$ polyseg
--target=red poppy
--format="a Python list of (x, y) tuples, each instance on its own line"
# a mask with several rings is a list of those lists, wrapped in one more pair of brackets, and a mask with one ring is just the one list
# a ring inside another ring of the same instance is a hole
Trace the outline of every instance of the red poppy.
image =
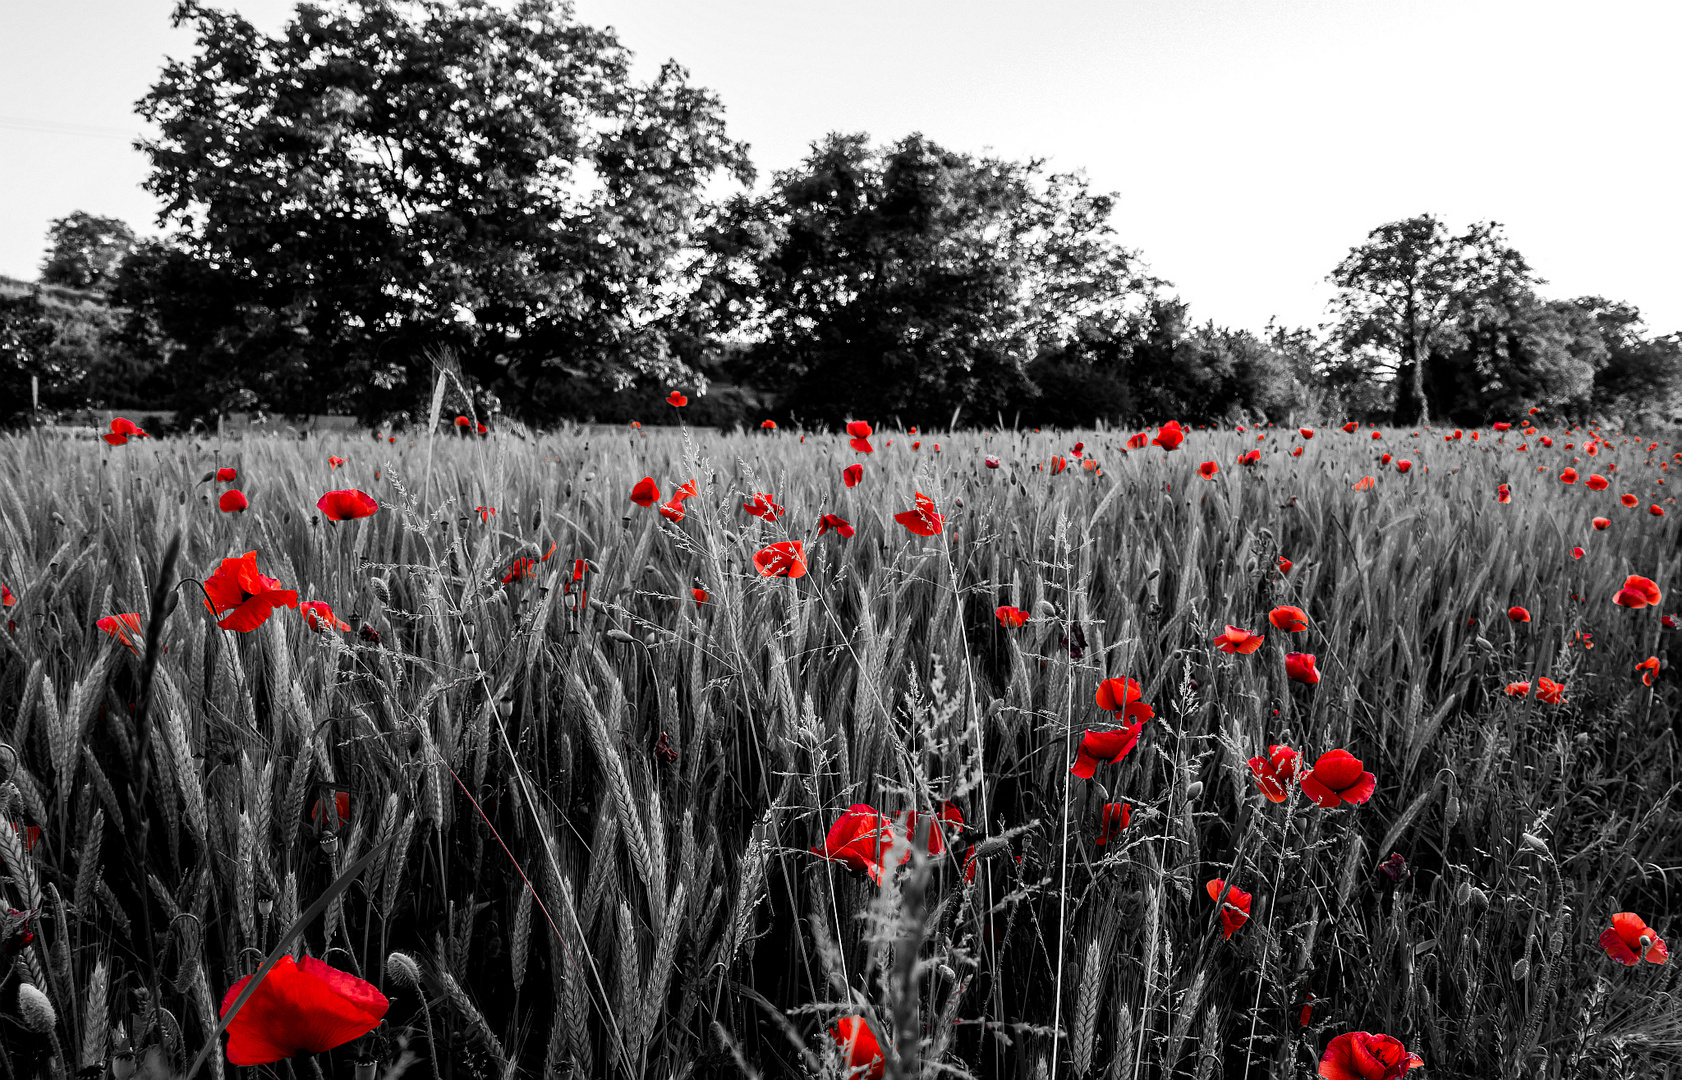
[(851, 870), (866, 873), (873, 882), (880, 883), (883, 855), (893, 841), (890, 821), (868, 804), (859, 803), (851, 806), (838, 818), (828, 831), (822, 846), (809, 849), (831, 861), (840, 862)]
[(1620, 497), (1621, 504), (1628, 508), (1635, 508), (1639, 503), (1639, 498), (1635, 495), (1631, 493), (1626, 493)]
[(1213, 461), (1206, 461), (1198, 466), (1197, 472), (1206, 479), (1212, 479), (1215, 474), (1219, 471), (1219, 466), (1217, 462)]
[(17, 597), (13, 594), (9, 588), (0, 583), (0, 607), (14, 607), (18, 602)]
[(1609, 518), (1601, 517), (1595, 517), (1592, 521), (1593, 527), (1598, 531), (1603, 531), (1608, 528), (1612, 523)]
[(844, 485), (849, 488), (853, 487), (861, 482), (863, 474), (863, 468), (861, 464), (855, 463), (846, 467), (842, 473)]
[[(1649, 512), (1652, 516), (1661, 517), (1665, 516), (1666, 511), (1661, 507), (1656, 504), (1649, 505)], [(1658, 482), (1663, 483), (1663, 479)]]
[(323, 829), (336, 830), (348, 824), (350, 819), (350, 794), (346, 791), (336, 791), (330, 804), (319, 797), (312, 806), (311, 822), (318, 828)]
[(96, 622), (97, 628), (113, 637), (131, 650), (136, 656), (140, 655), (141, 628), (139, 613), (124, 613), (103, 617)]
[(1605, 477), (1599, 474), (1591, 474), (1585, 483), (1585, 485), (1588, 489), (1597, 491), (1604, 490), (1609, 486), (1609, 480)]
[(216, 479), (219, 482), (230, 482), (235, 480), (237, 473), (235, 469), (230, 467), (224, 467), (217, 470)]
[(317, 507), (329, 520), (336, 521), (352, 520), (371, 516), (379, 510), (379, 503), (371, 496), (357, 489), (347, 489), (336, 491), (329, 491), (318, 500)]
[(1576, 470), (1572, 468), (1566, 468), (1560, 474), (1560, 480), (1566, 484), (1574, 484), (1578, 478), (1578, 474)]
[(1148, 719), (1154, 716), (1152, 706), (1141, 703), (1142, 691), (1139, 682), (1130, 678), (1111, 678), (1100, 681), (1095, 694), (1095, 701), (1099, 708), (1120, 714), (1123, 719), (1141, 717)]
[(1213, 643), (1224, 653), (1249, 655), (1257, 651), (1265, 641), (1264, 635), (1256, 633), (1228, 624), (1223, 633), (1213, 638)]
[(1316, 658), (1314, 654), (1300, 653), (1287, 653), (1285, 660), (1286, 675), (1289, 679), (1311, 685), (1317, 684), (1321, 679), (1316, 667)]
[[(1371, 437), (1375, 442), (1382, 438), (1381, 432), (1375, 430), (1372, 432)], [(1461, 437), (1461, 431), (1456, 430), (1453, 437), (1457, 439)]]
[(1057, 475), (1066, 470), (1066, 461), (1060, 456), (1054, 456), (1051, 460), (1051, 469), (1052, 475)]
[(1069, 771), (1081, 778), (1091, 780), (1099, 763), (1119, 764), (1136, 745), (1143, 728), (1151, 714), (1147, 715), (1137, 723), (1113, 730), (1100, 732), (1088, 730), (1084, 735), (1078, 748), (1076, 760)]
[(1364, 1032), (1348, 1032), (1331, 1040), (1321, 1060), (1318, 1075), (1321, 1080), (1396, 1080), (1412, 1068), (1423, 1067), (1423, 1061), (1417, 1054), (1409, 1053), (1401, 1042), (1387, 1035), (1375, 1035)]
[(996, 469), (1000, 467), (1000, 458), (994, 455), (989, 455), (984, 458), (984, 465), (990, 469)]
[(1388, 465), (1392, 459), (1393, 455), (1387, 452), (1381, 456), (1380, 461), (1382, 465)]
[(752, 561), (757, 571), (764, 577), (782, 576), (797, 578), (804, 576), (808, 570), (802, 543), (798, 541), (785, 541), (770, 545), (755, 554)]
[(744, 511), (750, 515), (773, 523), (785, 513), (784, 508), (773, 501), (771, 497), (763, 493), (755, 493), (751, 502), (743, 504)]
[(1264, 797), (1279, 804), (1287, 799), (1291, 785), (1297, 781), (1301, 765), (1299, 752), (1287, 745), (1269, 745), (1267, 756), (1256, 756), (1249, 759), (1248, 764)]
[[(874, 449), (869, 440), (874, 431), (869, 423), (860, 421), (853, 421), (848, 423), (849, 445), (856, 453), (873, 453)], [(915, 434), (917, 429), (913, 428), (910, 433)], [(919, 444), (914, 444), (914, 449)]]
[(1566, 700), (1563, 698), (1564, 686), (1546, 677), (1537, 677), (1537, 696), (1540, 701), (1550, 704), (1567, 704)]
[(219, 627), (240, 632), (250, 632), (265, 623), (275, 607), (298, 608), (297, 591), (283, 589), (279, 581), (261, 574), (257, 568), (254, 551), (240, 557), (223, 559), (219, 567), (204, 583), (207, 603), (219, 618)]
[(1375, 791), (1376, 781), (1374, 774), (1364, 771), (1363, 763), (1346, 750), (1336, 749), (1322, 755), (1309, 772), (1301, 777), (1302, 792), (1322, 808), (1334, 808), (1342, 804), (1359, 804), (1368, 801)]
[(538, 561), (526, 556), (516, 559), (501, 579), (501, 584), (509, 584), (521, 579), (527, 579), (535, 577), (537, 573)]
[(1631, 575), (1626, 578), (1624, 585), (1614, 596), (1614, 604), (1635, 609), (1658, 605), (1662, 599), (1662, 595), (1655, 582), (1650, 579), (1636, 575)]
[(318, 632), (325, 632), (329, 630), (347, 631), (351, 629), (350, 625), (337, 617), (328, 603), (323, 601), (310, 601), (299, 604), (298, 609), (309, 629)]
[(659, 500), (659, 489), (651, 477), (646, 477), (635, 484), (630, 495), (630, 501), (642, 507), (647, 508)]
[(1019, 628), (1027, 623), (1030, 617), (1029, 613), (1020, 609), (1010, 606), (1002, 606), (997, 608), (995, 614), (1001, 625), (1006, 628)]
[(862, 1017), (841, 1017), (829, 1029), (830, 1038), (839, 1046), (844, 1066), (849, 1076), (863, 1080), (880, 1080), (884, 1075), (884, 1060), (878, 1041)]
[[(1671, 614), (1661, 615), (1661, 623), (1666, 629), (1675, 630), (1682, 622), (1676, 615)], [(15, 600), (11, 602), (15, 603)]]
[(1643, 684), (1651, 686), (1656, 675), (1660, 668), (1660, 660), (1656, 657), (1650, 657), (1636, 666), (1636, 671), (1642, 674)]
[(1541, 441), (1544, 447), (1550, 447), (1554, 444), (1551, 436), (1545, 435), (1541, 437)]
[(1253, 895), (1235, 887), (1228, 887), (1224, 879), (1216, 878), (1206, 882), (1206, 890), (1212, 902), (1220, 899), (1223, 888), (1227, 892), (1220, 913), (1224, 939), (1228, 939), (1249, 920)]
[(688, 404), (688, 400), (686, 396), (679, 391), (674, 390), (669, 393), (666, 399), (669, 404), (674, 407), (683, 407)]
[(1371, 476), (1366, 476), (1352, 486), (1352, 490), (1359, 491), (1366, 491), (1371, 489), (1375, 484), (1375, 478)]
[(1172, 451), (1179, 447), (1184, 440), (1185, 434), (1178, 421), (1171, 421), (1166, 424), (1160, 426), (1156, 437), (1151, 440), (1152, 444), (1159, 446), (1166, 451)]
[(1127, 449), (1142, 449), (1148, 444), (1150, 440), (1148, 432), (1140, 432), (1130, 437), (1125, 444)]
[(1511, 502), (1511, 493), (1508, 484), (1500, 484), (1497, 493), (1498, 502), (1505, 504)]
[(1304, 448), (1301, 446), (1296, 446), (1290, 452), (1292, 457), (1301, 457), (1303, 454)]
[(696, 587), (691, 589), (692, 596), (697, 607), (704, 605), (709, 598), (709, 594), (702, 588)]
[[(363, 1036), (380, 1024), (390, 1001), (370, 983), (308, 956), (297, 961), (284, 954), (228, 1024), (227, 1061), (236, 1066), (263, 1065), (305, 1053), (323, 1053)], [(249, 976), (235, 983), (225, 996), (220, 1013), (225, 1016), (250, 980)]]
[(458, 415), (454, 420), (454, 426), (461, 429), (468, 429), (471, 425), (469, 418), (464, 415)]
[(1126, 803), (1110, 803), (1103, 806), (1100, 825), (1095, 843), (1100, 846), (1106, 846), (1110, 840), (1119, 838), (1130, 822), (1130, 805)]
[(1302, 427), (1297, 430), (1303, 439), (1312, 439), (1314, 436), (1314, 429), (1309, 427)]
[[(913, 441), (911, 446), (914, 451), (920, 449), (921, 441)], [(891, 439), (888, 444), (891, 445)]]
[(1258, 464), (1261, 456), (1259, 450), (1252, 449), (1239, 455), (1237, 459), (1237, 464), (1241, 466), (1253, 466)]
[(248, 500), (238, 489), (230, 489), (222, 494), (218, 501), (219, 510), (226, 513), (245, 511), (248, 507)]
[(1289, 574), (1294, 565), (1294, 562), (1282, 556), (1277, 558), (1277, 565), (1281, 574)]
[[(948, 833), (955, 837), (960, 835), (964, 825), (964, 820), (960, 809), (950, 801), (945, 801), (939, 812), (929, 815), (931, 819), (926, 842), (926, 851), (930, 857), (940, 856), (946, 849), (943, 836)], [(914, 844), (919, 828), (920, 811), (912, 810), (896, 814), (895, 824), (910, 844)], [(911, 853), (909, 846), (900, 859), (901, 864), (909, 860)]]
[(1347, 433), (1354, 433), (1357, 429), (1359, 425), (1355, 422), (1351, 421), (1342, 426), (1342, 430)]
[(1398, 461), (1396, 465), (1398, 473), (1406, 474), (1411, 468), (1413, 463), (1409, 460), (1404, 459)]
[(1523, 698), (1530, 693), (1531, 685), (1530, 681), (1518, 681), (1506, 685), (1505, 690), (1508, 696)]
[(483, 436), (488, 434), (488, 428), (486, 424), (480, 421), (477, 425), (476, 431), (479, 435)]
[(915, 535), (927, 537), (935, 535), (943, 531), (944, 516), (936, 512), (933, 500), (919, 492), (915, 492), (915, 509), (893, 515), (896, 520)]
[(336, 456), (329, 456), (328, 461), (331, 470), (334, 470), (341, 465), (346, 463), (346, 459)]
[(820, 518), (819, 523), (818, 535), (821, 536), (832, 529), (844, 538), (851, 538), (855, 532), (854, 527), (844, 519), (834, 514), (825, 514)]
[(110, 431), (101, 437), (112, 446), (126, 445), (130, 437), (149, 437), (147, 433), (132, 422), (122, 417), (115, 417), (110, 424)]
[(1580, 560), (1584, 557), (1585, 553), (1584, 549), (1580, 547), (1572, 547), (1572, 555), (1575, 560)]
[(1521, 606), (1514, 606), (1509, 608), (1507, 613), (1511, 621), (1516, 622), (1523, 622), (1527, 623), (1531, 621), (1531, 616), (1527, 609)]
[(1608, 957), (1631, 967), (1643, 960), (1656, 964), (1664, 964), (1668, 958), (1668, 950), (1662, 938), (1634, 913), (1622, 912), (1613, 915), (1611, 927), (1603, 932), (1598, 941)]
[(1299, 607), (1285, 605), (1274, 608), (1269, 614), (1269, 621), (1279, 629), (1287, 631), (1305, 631), (1308, 627), (1308, 621), (1306, 613)]

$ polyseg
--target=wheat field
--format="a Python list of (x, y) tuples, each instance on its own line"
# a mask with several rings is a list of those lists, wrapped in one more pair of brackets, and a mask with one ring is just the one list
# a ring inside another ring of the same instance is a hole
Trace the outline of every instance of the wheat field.
[[(0, 578), (13, 598), (0, 647), (0, 883), (0, 1076), (843, 1077), (849, 1066), (836, 1023), (860, 1021), (877, 1048), (854, 1077), (1314, 1077), (1330, 1040), (1351, 1030), (1394, 1036), (1436, 1077), (1637, 1077), (1682, 1075), (1677, 964), (1617, 964), (1598, 941), (1617, 911), (1670, 933), (1682, 860), (1672, 638), (1659, 607), (1613, 603), (1629, 574), (1674, 587), (1678, 539), (1665, 438), (1542, 426), (1536, 432), (1193, 430), (1179, 449), (1124, 448), (1125, 432), (876, 432), (874, 453), (855, 454), (844, 434), (636, 429), (201, 439), (134, 439), (122, 447), (35, 435), (0, 439)], [(228, 988), (278, 954), (306, 954), (375, 984), (391, 1002), (382, 1024), (352, 1044), (253, 1070), (225, 1063), (218, 1017)], [(1265, 799), (1247, 762), (1275, 745), (1352, 752), (1377, 781), (1369, 801), (1326, 810), (1295, 791)], [(283, 608), (246, 633), (218, 627), (202, 586), (223, 560), (246, 554), (301, 601), (327, 601), (349, 631)], [(1154, 711), (1131, 754), (1083, 779), (1070, 771), (1085, 732), (1116, 726), (1095, 696), (1106, 679), (1134, 678)], [(857, 803), (895, 820), (877, 875), (822, 855), (831, 826)], [(352, 487), (379, 500), (373, 516), (334, 523), (316, 509), (324, 492)], [(763, 577), (753, 554), (790, 539), (804, 543), (806, 575)], [(629, 499), (645, 476), (662, 495), (694, 479), (680, 522)], [(1215, 880), (1252, 897), (1230, 937), (1209, 890)], [(927, 537), (896, 521), (919, 492), (945, 520)], [(1213, 644), (1228, 624), (1266, 635), (1257, 652), (1226, 654)], [(1558, 704), (1506, 688), (1546, 677), (1564, 686)], [(1287, 677), (1287, 653), (1315, 655), (1317, 684)], [(1308, 629), (1284, 632), (1268, 621), (1281, 604), (1303, 609)], [(787, 509), (773, 522), (743, 512), (759, 492)], [(134, 632), (102, 632), (99, 619), (135, 613)], [(229, 487), (247, 496), (243, 513), (217, 508)], [(1652, 655), (1665, 665), (1649, 687), (1636, 665)], [(857, 529), (815, 535), (825, 513)]]

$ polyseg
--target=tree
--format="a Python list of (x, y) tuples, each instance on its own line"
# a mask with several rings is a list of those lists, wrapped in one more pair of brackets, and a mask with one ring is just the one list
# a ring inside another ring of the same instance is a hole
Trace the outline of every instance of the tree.
[(137, 239), (130, 227), (119, 219), (93, 216), (82, 211), (76, 211), (67, 217), (53, 220), (48, 230), (49, 252), (41, 271), (41, 282), (76, 289), (102, 289), (108, 287), (117, 265), (135, 248)]
[(1576, 299), (1573, 304), (1592, 319), (1606, 351), (1606, 360), (1594, 376), (1592, 399), (1596, 409), (1621, 414), (1630, 419), (1639, 416), (1675, 423), (1675, 416), (1682, 411), (1682, 333), (1650, 337), (1637, 307), (1595, 296)]
[(1195, 327), (1190, 322), (1188, 304), (1176, 298), (1154, 298), (1129, 323), (1126, 335), (1127, 349), (1121, 367), (1136, 418), (1148, 422), (1173, 418), (1201, 424), (1253, 416), (1279, 421), (1304, 402), (1313, 371), (1299, 358), (1306, 339), (1303, 332), (1289, 333), (1270, 327), (1270, 338), (1217, 326), (1212, 321)]
[(152, 166), (145, 187), (164, 202), (159, 224), (179, 230), (168, 247), (148, 252), (130, 279), (126, 298), (165, 338), (182, 407), (212, 413), (239, 403), (289, 411), (354, 410), (369, 416), (412, 407), (430, 391), (429, 352), (453, 350), (469, 380), (525, 416), (542, 419), (558, 376), (572, 374), (623, 382), (639, 371), (681, 371), (670, 342), (691, 316), (695, 233), (706, 214), (705, 185), (719, 173), (751, 179), (744, 146), (726, 137), (721, 105), (670, 62), (647, 84), (631, 80), (629, 54), (611, 34), (579, 24), (564, 0), (350, 0), (331, 11), (304, 3), (279, 37), (267, 37), (240, 17), (182, 0), (174, 17), (197, 31), (194, 56), (168, 64), (138, 109), (161, 133), (143, 146)]
[(1472, 307), (1540, 283), (1520, 254), (1506, 243), (1496, 222), (1475, 224), (1461, 235), (1451, 235), (1440, 219), (1428, 214), (1379, 226), (1335, 268), (1329, 279), (1340, 291), (1332, 302), (1340, 337), (1349, 351), (1369, 349), (1394, 358), (1395, 418), (1400, 423), (1428, 423), (1431, 411), (1426, 382), (1426, 361), (1433, 349), (1452, 349), (1459, 344), (1460, 317)]
[(1113, 202), (1075, 175), (1044, 176), (1040, 162), (1017, 163), (957, 153), (916, 134), (878, 151), (864, 134), (832, 134), (816, 143), (801, 166), (777, 174), (764, 197), (735, 199), (709, 240), (712, 264), (707, 293), (717, 318), (743, 346), (733, 371), (782, 395), (784, 410), (827, 423), (862, 414), (916, 424), (948, 422), (956, 411), (985, 417), (1014, 409), (1036, 390), (1025, 372), (1029, 361), (1070, 341), (1080, 327), (1117, 321), (1147, 283), (1132, 254), (1116, 244), (1107, 221)]
[(38, 296), (26, 294), (19, 296), (0, 295), (0, 425), (10, 426), (27, 422), (31, 414), (33, 399), (32, 379), (46, 384), (49, 391), (59, 380), (52, 364), (52, 351), (58, 334)]

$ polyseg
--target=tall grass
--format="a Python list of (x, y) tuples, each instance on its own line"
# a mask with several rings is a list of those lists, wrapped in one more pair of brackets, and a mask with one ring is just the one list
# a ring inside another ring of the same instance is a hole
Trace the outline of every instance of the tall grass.
[[(282, 941), (377, 983), (394, 1001), (386, 1024), (354, 1046), (291, 1067), (293, 1076), (348, 1075), (359, 1059), (383, 1076), (841, 1076), (830, 1024), (861, 1015), (880, 1039), (889, 1076), (1310, 1076), (1328, 1039), (1348, 1029), (1390, 1033), (1423, 1056), (1432, 1076), (1646, 1077), (1682, 1067), (1676, 965), (1622, 968), (1595, 944), (1613, 911), (1634, 910), (1666, 934), (1682, 855), (1673, 673), (1644, 687), (1633, 665), (1675, 654), (1658, 615), (1611, 604), (1627, 573), (1676, 583), (1676, 516), (1656, 517), (1670, 448), (1617, 438), (1580, 469), (1619, 467), (1605, 493), (1559, 483), (1574, 436), (1556, 430), (1556, 446), (1386, 435), (1195, 432), (1179, 452), (1121, 451), (1114, 432), (1083, 436), (1102, 470), (1049, 468), (1079, 436), (1034, 433), (879, 435), (860, 487), (844, 488), (845, 437), (665, 431), (425, 440), (138, 441), (121, 449), (35, 437), (0, 441), (0, 578), (18, 597), (0, 646), (0, 825), (0, 904), (30, 912), (29, 931), (0, 939), (0, 1076), (118, 1074), (136, 1059), (163, 1075), (183, 1073), (214, 1032), (224, 992)], [(969, 824), (935, 859), (899, 847), (880, 887), (809, 851), (849, 804), (928, 812), (949, 799)], [(1368, 804), (1334, 811), (1261, 799), (1245, 761), (1273, 744), (1353, 751), (1379, 779)], [(304, 600), (328, 600), (355, 630), (315, 634), (289, 609), (243, 636), (216, 627), (198, 585), (223, 558), (247, 552)], [(1068, 771), (1103, 677), (1137, 677), (1156, 712), (1134, 753), (1085, 782)], [(676, 525), (627, 501), (642, 476), (701, 488)], [(751, 553), (789, 538), (806, 541), (812, 572), (799, 580), (759, 578)], [(1255, 895), (1250, 921), (1227, 941), (1203, 885), (1217, 876)], [(313, 509), (323, 491), (353, 485), (381, 499), (375, 517), (334, 526)], [(919, 490), (935, 498), (946, 530), (923, 540), (892, 521)], [(251, 510), (224, 516), (202, 473), (235, 465)], [(100, 616), (134, 611), (154, 646), (133, 651), (94, 628)], [(1505, 684), (1545, 674), (1567, 686), (1564, 706), (1506, 696)], [(1227, 623), (1269, 633), (1260, 653), (1227, 657), (1210, 643)], [(1307, 634), (1273, 631), (1265, 613), (1286, 602), (1310, 613)], [(1095, 845), (1104, 804), (1133, 807), (1120, 840)], [(1287, 650), (1317, 654), (1318, 686), (1286, 679)], [(775, 525), (741, 512), (759, 490), (788, 508)], [(857, 536), (812, 538), (820, 513), (847, 517)], [(577, 558), (590, 560), (582, 612), (564, 592)], [(501, 583), (516, 558), (543, 556), (534, 578)], [(1036, 613), (1019, 631), (993, 618), (1002, 603)], [(26, 982), (52, 1003), (51, 1022), (26, 1008)], [(1385, 449), (1417, 462), (1406, 476), (1376, 462)], [(327, 890), (367, 852), (375, 856), (336, 896)], [(1395, 884), (1377, 866), (1395, 851), (1409, 868)]]

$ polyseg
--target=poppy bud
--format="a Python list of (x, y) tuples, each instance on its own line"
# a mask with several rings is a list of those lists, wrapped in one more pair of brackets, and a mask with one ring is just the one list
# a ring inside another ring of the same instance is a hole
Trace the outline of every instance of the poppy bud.
[(623, 643), (632, 644), (638, 643), (636, 638), (626, 632), (616, 629), (609, 629), (606, 636), (612, 640)]
[(1521, 839), (1524, 846), (1540, 853), (1546, 854), (1548, 850), (1546, 842), (1540, 838), (1530, 833), (1523, 833)]
[(1460, 802), (1456, 794), (1451, 792), (1446, 800), (1443, 815), (1445, 828), (1452, 829), (1457, 822), (1460, 812)]
[(382, 577), (372, 577), (367, 581), (375, 597), (382, 603), (390, 603), (389, 583)]
[(1528, 958), (1521, 958), (1512, 966), (1511, 973), (1511, 978), (1515, 981), (1523, 981), (1527, 978), (1529, 971), (1529, 962)]
[(272, 896), (266, 894), (259, 897), (257, 901), (257, 909), (260, 916), (266, 919), (271, 915), (274, 905), (274, 900)]
[(33, 984), (25, 982), (19, 985), (17, 999), (18, 1019), (27, 1030), (43, 1034), (50, 1032), (56, 1025), (56, 1012), (48, 996)]
[(1456, 903), (1462, 906), (1466, 905), (1469, 901), (1470, 897), (1471, 885), (1467, 882), (1462, 882), (1456, 890)]
[(1195, 781), (1188, 786), (1186, 795), (1188, 800), (1195, 800), (1201, 793), (1204, 786), (1201, 781)]
[(411, 987), (419, 987), (421, 975), (418, 963), (408, 954), (398, 951), (393, 951), (388, 955), (385, 966), (385, 972), (387, 979), (396, 984)]

